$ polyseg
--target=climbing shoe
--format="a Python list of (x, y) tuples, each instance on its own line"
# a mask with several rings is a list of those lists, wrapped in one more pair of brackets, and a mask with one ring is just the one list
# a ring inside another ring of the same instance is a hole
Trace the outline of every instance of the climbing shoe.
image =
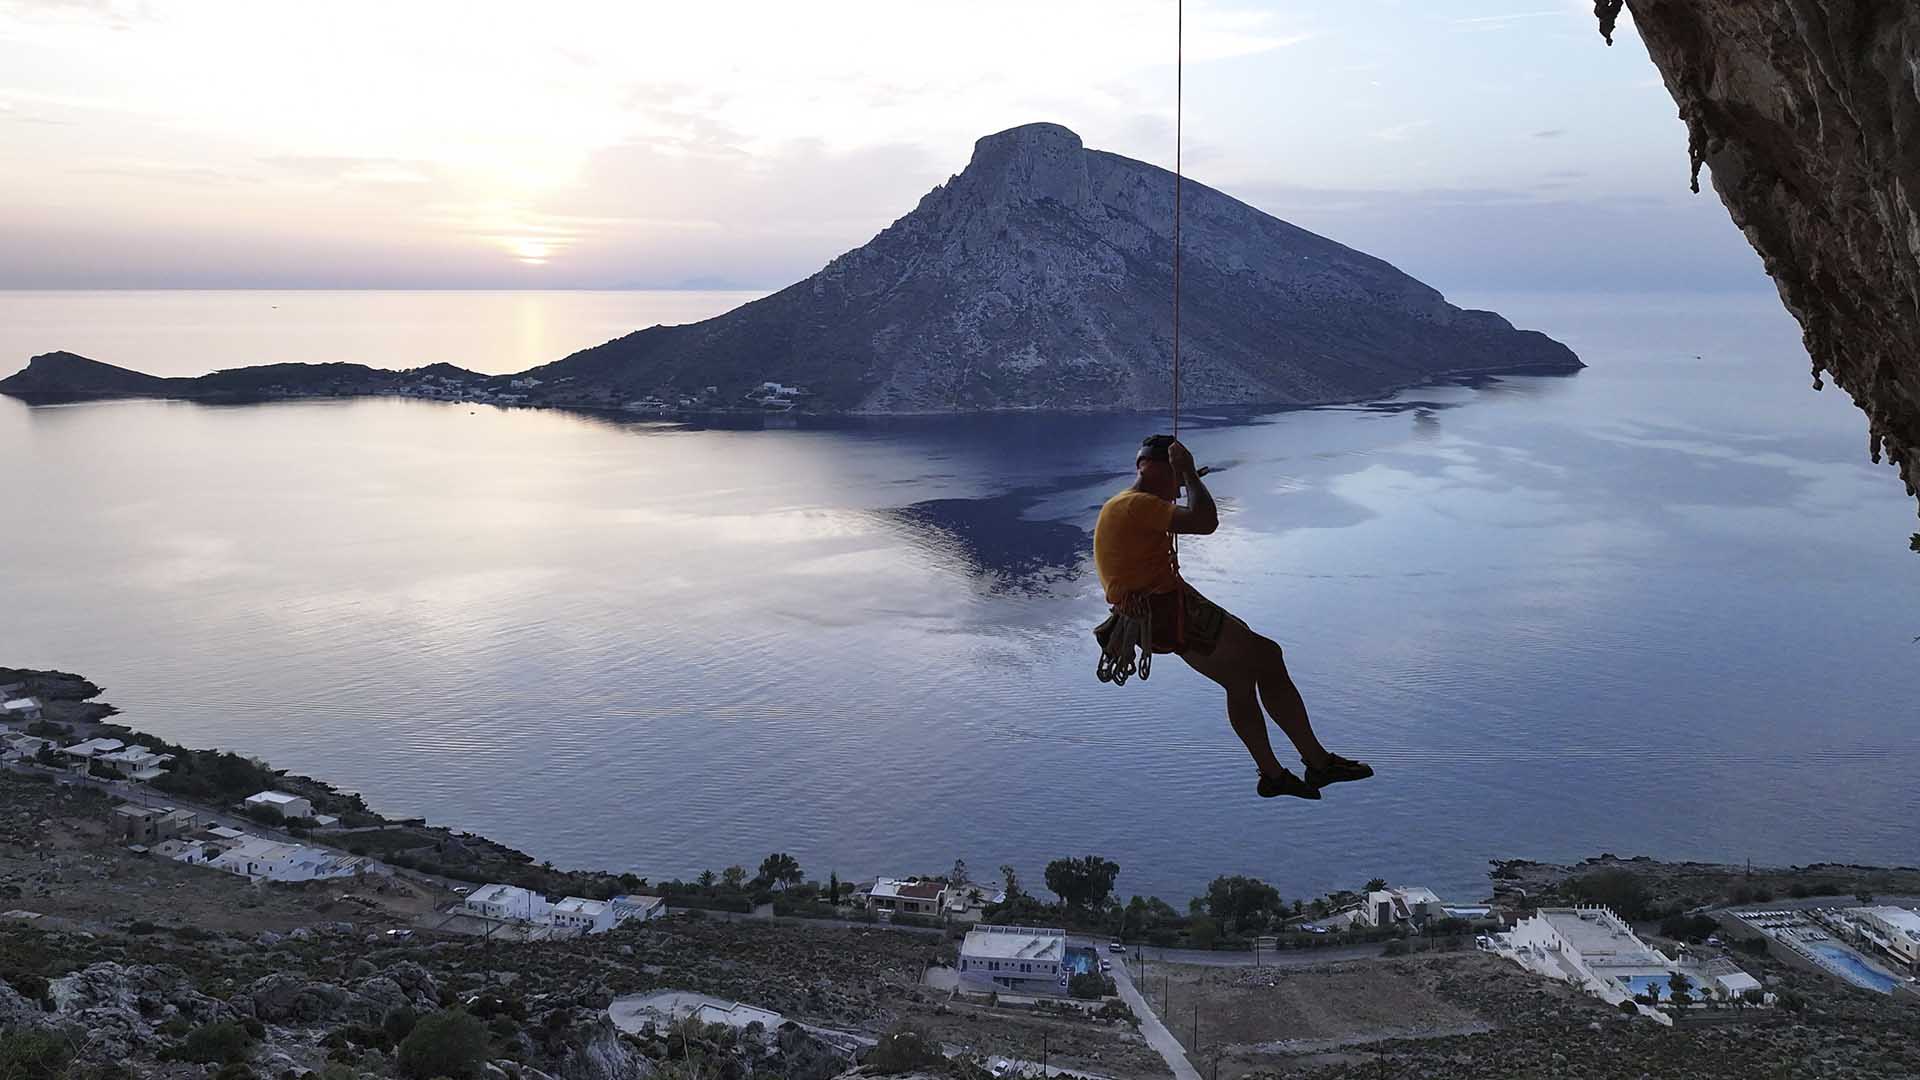
[(1290, 771), (1283, 769), (1278, 776), (1261, 775), (1256, 789), (1261, 798), (1271, 798), (1284, 795), (1311, 800), (1317, 800), (1322, 798), (1318, 788), (1309, 781), (1303, 781)]
[(1367, 764), (1336, 755), (1330, 755), (1324, 764), (1318, 767), (1308, 766), (1305, 771), (1305, 782), (1317, 790), (1331, 784), (1365, 779), (1374, 775), (1374, 771)]

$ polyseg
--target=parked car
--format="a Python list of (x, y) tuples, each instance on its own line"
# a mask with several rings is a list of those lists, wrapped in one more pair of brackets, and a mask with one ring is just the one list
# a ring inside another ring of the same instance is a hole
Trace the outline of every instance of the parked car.
[(1109, 942), (1107, 948), (1110, 953), (1120, 953), (1122, 954), (1126, 952), (1126, 945), (1121, 941), (1116, 939)]
[(469, 887), (463, 886), (456, 886), (451, 890), (454, 894), (463, 896), (467, 895), (470, 891)]
[(1100, 960), (1100, 969), (1103, 973), (1112, 971), (1111, 961), (1104, 959)]

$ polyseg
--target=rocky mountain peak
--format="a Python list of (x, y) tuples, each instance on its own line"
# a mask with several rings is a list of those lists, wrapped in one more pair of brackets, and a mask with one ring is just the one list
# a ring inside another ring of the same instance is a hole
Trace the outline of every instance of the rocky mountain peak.
[(1086, 203), (1090, 189), (1085, 148), (1078, 134), (1061, 125), (1041, 122), (1015, 127), (977, 139), (969, 166), (955, 180), (952, 188), (988, 205), (1028, 202), (1050, 199), (1073, 208)]

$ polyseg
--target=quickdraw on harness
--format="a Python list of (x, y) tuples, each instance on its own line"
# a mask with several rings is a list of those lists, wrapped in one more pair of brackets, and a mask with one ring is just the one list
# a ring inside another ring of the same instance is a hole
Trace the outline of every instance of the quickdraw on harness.
[(1143, 682), (1150, 677), (1153, 651), (1151, 606), (1144, 594), (1134, 593), (1123, 604), (1114, 606), (1108, 620), (1095, 630), (1096, 637), (1102, 637), (1102, 651), (1095, 672), (1100, 682), (1123, 686), (1136, 672)]

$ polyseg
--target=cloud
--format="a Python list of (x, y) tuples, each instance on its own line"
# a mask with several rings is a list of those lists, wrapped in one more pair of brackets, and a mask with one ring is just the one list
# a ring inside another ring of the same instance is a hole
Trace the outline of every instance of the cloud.
[(1370, 132), (1370, 136), (1376, 139), (1393, 142), (1404, 141), (1410, 138), (1413, 132), (1430, 125), (1430, 121), (1416, 120), (1396, 124)]
[(1563, 128), (1551, 128), (1532, 132), (1532, 138), (1545, 139), (1557, 138), (1566, 134), (1567, 130)]

